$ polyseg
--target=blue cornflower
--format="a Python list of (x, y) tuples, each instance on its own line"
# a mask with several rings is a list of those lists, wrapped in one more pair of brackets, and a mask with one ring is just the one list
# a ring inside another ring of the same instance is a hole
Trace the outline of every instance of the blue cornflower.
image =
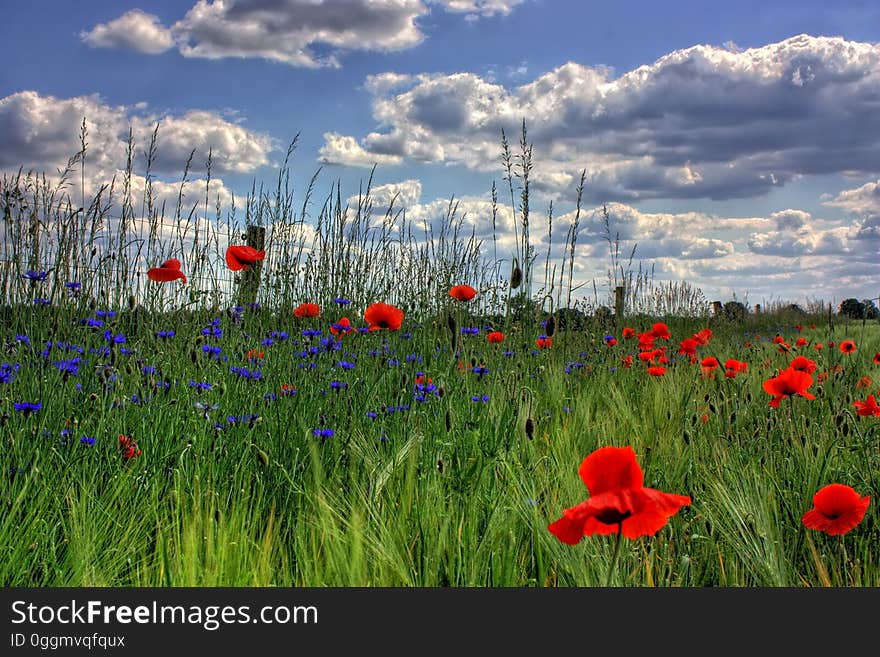
[(77, 281), (68, 281), (70, 282), (65, 282), (64, 286), (69, 290), (71, 294), (77, 294), (81, 289), (81, 283)]
[(347, 361), (338, 361), (337, 366), (343, 369), (349, 370), (355, 368), (355, 364), (351, 362)]
[(472, 370), (473, 374), (481, 375), (488, 374), (490, 370), (489, 369), (488, 367), (482, 366), (475, 366)]
[(348, 382), (339, 381), (333, 380), (335, 381), (331, 381), (330, 386), (331, 389), (342, 390), (347, 389), (348, 385)]
[(90, 446), (94, 445), (96, 440), (94, 437), (84, 436), (83, 435), (80, 439), (80, 443)]
[(51, 301), (49, 299), (41, 298), (34, 298), (32, 302), (36, 305), (40, 305), (47, 306), (51, 305)]
[(479, 334), (480, 330), (478, 327), (461, 327), (461, 335), (474, 335)]
[(163, 339), (167, 339), (172, 338), (176, 335), (174, 330), (161, 330), (156, 333), (157, 338)]
[(8, 384), (12, 382), (16, 374), (20, 369), (20, 364), (16, 363), (12, 364), (4, 362), (0, 364), (0, 383)]
[(26, 335), (20, 334), (16, 334), (15, 338), (16, 342), (18, 342), (26, 345), (31, 346), (31, 342), (28, 336)]
[(375, 419), (378, 415), (377, 413), (372, 411), (369, 411), (365, 413), (365, 416), (372, 419)]
[[(327, 336), (329, 337), (321, 338), (320, 342), (321, 348), (328, 352), (336, 351), (341, 350), (342, 346), (341, 342), (334, 337)], [(318, 348), (312, 348), (316, 350), (315, 353), (317, 353)], [(320, 331), (317, 333), (320, 334)]]
[(247, 380), (258, 380), (262, 379), (262, 373), (259, 369), (251, 370), (247, 368), (231, 367), (230, 372), (238, 375), (238, 376)]
[(111, 318), (115, 317), (117, 313), (111, 310), (96, 310), (94, 314), (98, 317), (102, 317)]
[(104, 322), (101, 320), (93, 318), (88, 318), (80, 320), (80, 324), (82, 324), (92, 328), (101, 328), (104, 326)]
[(422, 356), (418, 354), (408, 354), (405, 358), (406, 362), (416, 362), (420, 363), (424, 360)]
[(313, 431), (313, 435), (317, 437), (327, 438), (332, 437), (334, 433), (333, 429), (325, 428), (315, 428)]
[(275, 343), (273, 339), (271, 338), (264, 338), (260, 343), (261, 346), (273, 346)]
[(26, 416), (37, 411), (41, 410), (42, 406), (42, 402), (14, 402), (14, 410), (22, 412)]
[(75, 357), (75, 358), (66, 360), (54, 361), (51, 363), (63, 374), (77, 376), (79, 373), (79, 365), (81, 361), (81, 357)]
[(490, 396), (487, 394), (485, 394), (481, 396), (479, 395), (475, 395), (471, 397), (472, 401), (477, 402), (487, 402), (490, 400)]
[(341, 306), (346, 306), (350, 304), (352, 302), (349, 300), (341, 297), (337, 297), (333, 299), (334, 302)]
[(289, 339), (289, 333), (282, 331), (273, 331), (269, 334), (271, 338), (276, 338), (282, 341)]
[(143, 374), (148, 375), (155, 375), (159, 370), (155, 366), (149, 365), (145, 365), (147, 366), (143, 366), (141, 370)]
[(36, 282), (41, 282), (45, 281), (48, 276), (48, 272), (44, 271), (35, 271), (29, 270), (21, 277), (35, 283)]
[(212, 389), (212, 384), (205, 382), (196, 382), (195, 380), (191, 380), (187, 383), (189, 387), (194, 388), (200, 391), (203, 390), (208, 390)]

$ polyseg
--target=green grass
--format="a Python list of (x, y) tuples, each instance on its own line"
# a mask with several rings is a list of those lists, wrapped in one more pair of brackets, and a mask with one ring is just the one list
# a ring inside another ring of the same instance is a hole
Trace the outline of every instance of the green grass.
[[(808, 350), (829, 378), (814, 386), (817, 400), (795, 398), (772, 410), (760, 384), (791, 359), (766, 341), (736, 325), (718, 324), (705, 353), (748, 360), (750, 371), (734, 380), (703, 378), (698, 367), (678, 360), (661, 379), (648, 377), (638, 360), (631, 369), (619, 367), (619, 357), (636, 349), (630, 341), (609, 349), (591, 332), (557, 333), (555, 347), (533, 354), (522, 346), (534, 339), (532, 327), (514, 327), (498, 349), (479, 336), (462, 336), (463, 352), (491, 370), (480, 378), (457, 364), (470, 362), (450, 352), (448, 327), (408, 326), (412, 338), (395, 333), (346, 336), (342, 351), (301, 358), (292, 342), (304, 326), (326, 328), (333, 316), (301, 323), (260, 311), (246, 313), (238, 325), (222, 318), (224, 363), (200, 351), (205, 318), (148, 317), (136, 327), (126, 312), (108, 321), (113, 335), (125, 329), (127, 341), (104, 356), (88, 353), (106, 344), (103, 334), (72, 322), (78, 312), (62, 307), (33, 309), (10, 316), (8, 361), (22, 364), (13, 382), (0, 386), (5, 479), (2, 494), (0, 581), (9, 586), (602, 586), (606, 581), (615, 538), (586, 536), (576, 547), (559, 543), (546, 526), (589, 494), (576, 473), (582, 458), (602, 445), (633, 445), (648, 486), (693, 497), (655, 536), (625, 542), (612, 583), (624, 586), (876, 586), (880, 584), (878, 486), (880, 418), (856, 417), (852, 403), (878, 388), (857, 389), (859, 377), (880, 375), (871, 358), (880, 347), (878, 326), (855, 324), (803, 332), (810, 340), (851, 337), (860, 345), (856, 354)], [(873, 499), (863, 523), (844, 537), (831, 537), (804, 529), (800, 521), (816, 490), (829, 482), (845, 483)], [(56, 344), (47, 359), (39, 353), (45, 340), (79, 344), (89, 364), (67, 379), (51, 362), (68, 356)], [(242, 380), (230, 373), (251, 347), (264, 350), (261, 381)], [(415, 372), (424, 372), (443, 392), (420, 403), (413, 399)], [(116, 435), (129, 434), (142, 448), (142, 456), (123, 463)], [(705, 323), (672, 323), (671, 349)], [(43, 409), (27, 418), (12, 408), (12, 401), (42, 401)], [(273, 330), (288, 330), (292, 339), (261, 348), (260, 337)], [(173, 326), (177, 334), (170, 342), (155, 339), (155, 330)], [(206, 392), (187, 386), (188, 380), (214, 383)], [(206, 419), (195, 403), (219, 405)], [(297, 386), (297, 394), (282, 398), (281, 383)], [(335, 429), (331, 438), (313, 436), (319, 426)], [(167, 392), (150, 387), (166, 378), (174, 383)], [(229, 416), (258, 415), (253, 421), (230, 423)], [(342, 357), (356, 364), (352, 371), (338, 368)], [(32, 347), (14, 341), (17, 334), (28, 334)], [(346, 390), (330, 389), (333, 380), (348, 382)], [(94, 446), (82, 445), (79, 436), (96, 437)], [(530, 417), (535, 428), (530, 439), (524, 427)], [(65, 445), (58, 432), (73, 429)], [(163, 375), (141, 373), (148, 364)], [(132, 393), (151, 400), (133, 404)], [(409, 403), (409, 410), (382, 410)], [(487, 404), (470, 398), (490, 394)]]

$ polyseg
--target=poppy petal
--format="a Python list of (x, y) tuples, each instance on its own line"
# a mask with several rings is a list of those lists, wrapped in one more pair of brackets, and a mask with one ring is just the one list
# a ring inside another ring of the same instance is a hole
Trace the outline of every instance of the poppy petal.
[(633, 448), (629, 446), (621, 448), (610, 446), (596, 450), (585, 458), (579, 468), (579, 473), (587, 488), (592, 496), (597, 496), (607, 491), (622, 488), (640, 488), (643, 484), (643, 474), (636, 460), (636, 456)]
[(180, 270), (161, 267), (157, 267), (147, 271), (147, 275), (150, 280), (157, 282), (167, 282), (179, 279), (183, 280), (184, 283), (187, 283), (187, 278)]
[(573, 545), (577, 544), (585, 535), (584, 528), (585, 518), (570, 517), (566, 511), (563, 516), (556, 521), (548, 525), (548, 530), (556, 536), (561, 541), (568, 544)]

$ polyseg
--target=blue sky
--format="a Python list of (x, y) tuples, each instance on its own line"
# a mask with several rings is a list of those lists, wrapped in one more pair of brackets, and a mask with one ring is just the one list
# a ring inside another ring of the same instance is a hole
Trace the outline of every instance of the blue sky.
[[(398, 191), (410, 217), (437, 218), (453, 195), (480, 236), (489, 241), (487, 203), (492, 181), (504, 190), (500, 162), (500, 128), (515, 142), (519, 123), (525, 118), (534, 150), (532, 217), (545, 216), (552, 199), (555, 229), (550, 256), (560, 256), (580, 172), (586, 170), (585, 209), (579, 233), (576, 278), (603, 284), (609, 259), (595, 210), (608, 203), (615, 230), (659, 280), (686, 280), (714, 299), (767, 303), (775, 300), (840, 302), (844, 297), (876, 298), (880, 289), (880, 8), (875, 2), (568, 2), (544, 0), (252, 0), (149, 2), (111, 1), (8, 3), (0, 36), (16, 63), (0, 72), (0, 170), (56, 170), (76, 151), (78, 126), (85, 114), (90, 130), (90, 190), (124, 166), (124, 141), (131, 126), (141, 145), (151, 126), (160, 121), (158, 176), (169, 183), (179, 180), (187, 153), (197, 148), (195, 178), (210, 148), (214, 155), (214, 189), (222, 200), (243, 197), (254, 181), (273, 185), (288, 142), (300, 134), (292, 171), (295, 189), (302, 190), (319, 166), (318, 197), (339, 179), (344, 193), (355, 194), (375, 162), (374, 188), (380, 200)], [(546, 248), (546, 226), (532, 224), (537, 251)], [(511, 229), (499, 241), (501, 256), (514, 252)]]

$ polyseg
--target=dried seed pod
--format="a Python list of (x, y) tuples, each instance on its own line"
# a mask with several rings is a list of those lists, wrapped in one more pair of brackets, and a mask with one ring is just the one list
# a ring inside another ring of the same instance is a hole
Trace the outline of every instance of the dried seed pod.
[(510, 281), (510, 289), (517, 289), (522, 282), (522, 271), (519, 266), (517, 259), (514, 258), (511, 272)]

